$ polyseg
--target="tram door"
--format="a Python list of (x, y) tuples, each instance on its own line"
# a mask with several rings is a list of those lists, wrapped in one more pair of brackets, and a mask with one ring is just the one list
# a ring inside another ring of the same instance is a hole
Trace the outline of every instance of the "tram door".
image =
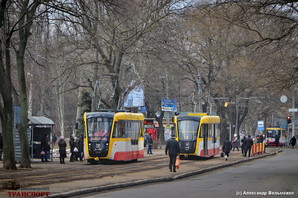
[(204, 151), (203, 150), (204, 155), (208, 155), (208, 126), (207, 124), (203, 124), (202, 130), (203, 140), (203, 149)]
[(213, 151), (213, 155), (215, 155), (216, 151), (216, 145), (217, 139), (216, 138), (217, 134), (216, 131), (217, 129), (215, 124), (212, 124), (212, 128), (211, 126), (212, 130), (211, 134), (212, 132), (212, 137)]

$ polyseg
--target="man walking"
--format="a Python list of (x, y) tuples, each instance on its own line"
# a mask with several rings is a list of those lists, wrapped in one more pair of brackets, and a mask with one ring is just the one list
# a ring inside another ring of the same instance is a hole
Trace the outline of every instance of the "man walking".
[(279, 146), (279, 140), (280, 138), (278, 134), (276, 134), (275, 136), (275, 140), (276, 150)]
[(248, 135), (248, 139), (247, 137), (244, 142), (245, 146), (245, 155), (244, 155), (246, 158), (247, 154), (247, 150), (248, 152), (248, 157), (250, 157), (251, 152), (251, 148), (253, 144), (253, 140), (252, 140), (250, 135)]
[(175, 135), (172, 135), (172, 138), (168, 141), (166, 145), (165, 152), (166, 155), (169, 154), (170, 161), (169, 164), (169, 168), (171, 173), (173, 169), (173, 172), (176, 172), (176, 165), (175, 167), (176, 162), (176, 158), (179, 154), (180, 152), (180, 148), (179, 144), (175, 139)]

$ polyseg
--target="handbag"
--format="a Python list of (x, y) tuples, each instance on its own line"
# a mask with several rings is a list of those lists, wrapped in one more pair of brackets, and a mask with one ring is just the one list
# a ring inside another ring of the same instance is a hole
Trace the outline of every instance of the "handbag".
[(224, 157), (224, 152), (221, 152), (220, 157)]
[(79, 151), (76, 146), (74, 149), (74, 152), (78, 152)]
[(176, 157), (176, 161), (175, 165), (178, 170), (180, 166), (180, 159), (179, 154), (177, 158)]
[(45, 155), (45, 152), (43, 151), (42, 150), (40, 154), (42, 155)]

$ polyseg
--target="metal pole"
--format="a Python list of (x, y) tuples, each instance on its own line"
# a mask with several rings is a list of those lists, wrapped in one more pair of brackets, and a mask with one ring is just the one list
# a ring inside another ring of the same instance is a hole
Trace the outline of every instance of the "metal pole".
[(198, 90), (199, 101), (198, 106), (198, 112), (203, 112), (202, 107), (202, 96), (201, 81), (202, 83), (201, 78), (199, 73), (198, 75), (198, 79), (199, 77), (197, 85), (198, 87), (197, 86)]
[[(292, 115), (292, 137), (295, 136), (295, 113), (293, 110)], [(295, 109), (295, 87), (293, 87), (293, 91), (292, 95), (293, 93), (292, 98), (292, 109)]]
[(235, 128), (235, 134), (237, 134), (237, 138), (239, 139), (240, 138), (238, 128), (239, 115), (237, 114), (239, 114), (238, 110), (239, 112), (238, 108), (238, 104), (237, 95), (236, 98), (236, 117), (235, 121), (236, 119)]
[(230, 122), (229, 127), (229, 134), (230, 132), (229, 136), (229, 140), (232, 141), (232, 124)]

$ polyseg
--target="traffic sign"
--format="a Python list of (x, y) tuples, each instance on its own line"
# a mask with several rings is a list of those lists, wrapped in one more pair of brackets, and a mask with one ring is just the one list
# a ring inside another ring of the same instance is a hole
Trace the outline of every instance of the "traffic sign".
[(298, 112), (298, 109), (296, 108), (293, 108), (289, 109), (289, 112)]
[(166, 99), (162, 99), (161, 102), (161, 107), (162, 111), (173, 111), (177, 110), (176, 104), (176, 100)]
[(264, 121), (258, 121), (258, 131), (264, 131), (265, 130), (264, 125)]

